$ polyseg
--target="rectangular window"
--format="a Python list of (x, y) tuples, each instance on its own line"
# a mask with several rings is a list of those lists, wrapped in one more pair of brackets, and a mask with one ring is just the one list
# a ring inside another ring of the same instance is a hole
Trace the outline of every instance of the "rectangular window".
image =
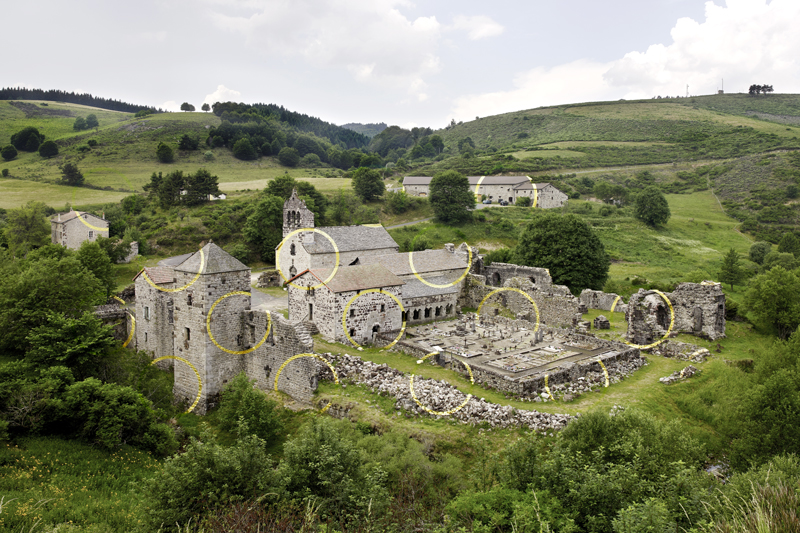
[(308, 319), (309, 321), (313, 321), (313, 304), (309, 303)]
[(92, 239), (93, 237), (93, 232), (91, 229), (88, 234), (89, 239)]
[(190, 332), (190, 328), (186, 327), (185, 330), (186, 342), (190, 341), (190, 337), (191, 333)]
[(351, 308), (350, 311), (350, 317), (354, 317), (355, 315), (355, 310)]
[(385, 304), (381, 304), (380, 311), (381, 312), (385, 312)]
[(144, 338), (145, 343), (147, 343), (148, 337), (147, 331), (146, 333), (145, 331)]
[(150, 320), (150, 308), (147, 306), (145, 306), (144, 309), (144, 316), (145, 320)]

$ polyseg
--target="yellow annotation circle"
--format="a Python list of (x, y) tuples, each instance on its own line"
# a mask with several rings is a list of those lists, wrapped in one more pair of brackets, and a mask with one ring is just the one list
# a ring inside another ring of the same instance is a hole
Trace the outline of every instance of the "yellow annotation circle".
[(605, 385), (603, 385), (607, 388), (610, 385), (609, 376), (607, 369), (602, 360), (598, 358), (597, 362), (599, 363), (603, 370), (603, 371), (605, 378)]
[(476, 201), (480, 201), (481, 194), (479, 193), (479, 189), (483, 180), (484, 180), (485, 176), (481, 176), (476, 185), (475, 191), (475, 195)]
[[(431, 414), (438, 416), (447, 416), (451, 415), (465, 407), (469, 401), (473, 397), (470, 393), (461, 404), (454, 408), (446, 411), (435, 411), (423, 405), (417, 397), (414, 388), (414, 377), (413, 373), (410, 378), (409, 385), (412, 398), (419, 407)], [(474, 384), (474, 377), (470, 366), (466, 362), (456, 359), (465, 366), (470, 376), (470, 380), (471, 384)], [(422, 359), (417, 360), (417, 364), (422, 364), (425, 359), (437, 354), (435, 351), (426, 355)]]
[(234, 291), (226, 294), (217, 299), (210, 308), (206, 321), (206, 327), (209, 337), (213, 344), (223, 351), (230, 354), (239, 355), (247, 354), (256, 350), (265, 342), (269, 335), (271, 328), (271, 315), (269, 311), (266, 311), (268, 320), (268, 324), (264, 335), (256, 345), (246, 350), (230, 350), (220, 345), (214, 337), (211, 331), (211, 319), (215, 308), (222, 300), (231, 296), (238, 295), (250, 296), (250, 292), (240, 291)]
[(535, 326), (533, 332), (537, 332), (540, 326), (540, 316), (539, 312), (538, 307), (532, 297), (528, 294), (520, 289), (516, 288), (508, 287), (502, 287), (494, 290), (484, 297), (480, 303), (477, 310), (477, 315), (480, 315), (481, 310), (487, 299), (496, 294), (500, 292), (508, 291), (517, 292), (521, 294), (527, 298), (532, 304), (534, 308), (536, 315), (536, 319)]
[(205, 266), (205, 259), (202, 247), (199, 251), (200, 255), (200, 266), (197, 273), (191, 281), (182, 287), (169, 289), (160, 287), (151, 280), (147, 275), (146, 271), (143, 271), (142, 274), (145, 280), (154, 288), (160, 291), (165, 292), (171, 293), (178, 292), (185, 290), (196, 282), (199, 278)]
[(619, 296), (617, 296), (612, 304), (611, 309), (610, 307), (610, 312), (613, 313), (615, 309), (617, 304), (621, 299), (621, 297)]
[(410, 267), (414, 276), (426, 285), (435, 288), (447, 288), (455, 285), (464, 279), (471, 269), (473, 256), (471, 247), (468, 244), (468, 266), (461, 276), (453, 282), (444, 284), (434, 284), (429, 282), (422, 278), (420, 274), (417, 271), (413, 263), (413, 252), (408, 253)]
[(157, 358), (151, 361), (151, 365), (161, 361), (170, 359), (180, 361), (188, 365), (194, 372), (197, 378), (198, 382), (198, 391), (197, 396), (195, 400), (187, 410), (186, 413), (190, 412), (195, 408), (199, 401), (201, 396), (202, 388), (202, 381), (199, 373), (192, 363), (185, 359), (181, 357), (176, 356), (165, 356)]
[[(340, 255), (338, 247), (332, 237), (325, 232), (317, 228), (301, 228), (291, 232), (281, 241), (276, 250), (276, 268), (285, 282), (296, 288), (308, 291), (314, 289), (319, 288), (328, 283), (335, 275), (338, 270)], [(290, 281), (283, 273), (280, 264), (280, 252), (283, 246), (292, 236), (302, 232), (310, 232), (319, 233), (329, 240), (333, 247), (335, 252), (335, 266), (328, 278), (320, 283), (310, 287), (305, 287), (297, 285)]]
[[(347, 303), (343, 311), (342, 320), (342, 324), (345, 334), (351, 343), (356, 347), (361, 347), (360, 344), (353, 340), (349, 333), (346, 325), (348, 310), (355, 300), (361, 296), (370, 293), (380, 293), (391, 297), (398, 305), (402, 313), (406, 312), (401, 301), (396, 296), (381, 289), (369, 289), (360, 292), (352, 297)], [(406, 328), (406, 322), (405, 318), (402, 322), (402, 326), (400, 332), (393, 342), (382, 349), (387, 350), (394, 346), (401, 338)]]
[(675, 314), (673, 306), (667, 296), (661, 291), (653, 289), (652, 292), (656, 293), (662, 297), (667, 304), (670, 310), (670, 323), (667, 331), (662, 338), (655, 342), (647, 345), (640, 345), (622, 341), (629, 346), (639, 349), (647, 349), (652, 348), (660, 344), (666, 340), (670, 334), (674, 326), (675, 318)]
[[(80, 212), (76, 212), (77, 216), (78, 219), (85, 225), (91, 229), (92, 229), (96, 231), (109, 233), (109, 228), (104, 228), (92, 225), (85, 220), (84, 219)], [(85, 215), (89, 213), (84, 213), (84, 215)], [(74, 195), (74, 190), (73, 193)]]
[(551, 400), (555, 401), (555, 399), (551, 392), (548, 383), (549, 374), (545, 374), (544, 379), (545, 377), (545, 382), (544, 387)]
[[(280, 375), (286, 366), (291, 362), (297, 359), (305, 357), (310, 357), (319, 360), (324, 363), (330, 368), (333, 375), (335, 383), (339, 384), (338, 376), (333, 365), (326, 359), (318, 354), (308, 353), (300, 353), (302, 354), (297, 354), (287, 359), (279, 368), (276, 374), (274, 382), (274, 390), (278, 393), (278, 380)], [(320, 412), (323, 413), (331, 406), (331, 402), (329, 402)]]

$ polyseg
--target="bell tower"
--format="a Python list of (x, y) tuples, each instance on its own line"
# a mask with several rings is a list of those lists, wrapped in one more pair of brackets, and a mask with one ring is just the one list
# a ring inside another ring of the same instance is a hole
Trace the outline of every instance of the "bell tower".
[(288, 200), (284, 203), (283, 212), (283, 238), (293, 231), (303, 228), (314, 228), (314, 215), (312, 211), (307, 208), (305, 202), (297, 196), (297, 192), (295, 188)]

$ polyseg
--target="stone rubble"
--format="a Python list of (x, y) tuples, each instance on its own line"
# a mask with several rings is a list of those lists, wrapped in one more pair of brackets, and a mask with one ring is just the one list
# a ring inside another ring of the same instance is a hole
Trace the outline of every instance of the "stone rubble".
[[(482, 398), (470, 397), (465, 406), (450, 415), (432, 415), (420, 407), (412, 397), (409, 385), (410, 376), (384, 364), (379, 365), (348, 354), (336, 355), (328, 353), (322, 355), (333, 364), (340, 380), (345, 380), (364, 385), (381, 395), (396, 397), (395, 409), (408, 411), (414, 415), (431, 416), (438, 418), (446, 416), (465, 424), (478, 424), (486, 422), (492, 427), (505, 428), (515, 426), (524, 426), (540, 431), (562, 429), (574, 417), (564, 414), (552, 414), (520, 409), (491, 403)], [(467, 399), (466, 395), (445, 381), (414, 377), (414, 391), (420, 402), (432, 411), (442, 412), (455, 409)], [(320, 378), (332, 380), (332, 374), (326, 365), (320, 365)]]
[[(605, 386), (605, 373), (601, 371), (591, 371), (574, 381), (549, 386), (552, 396), (558, 400), (569, 401), (581, 394), (591, 392)], [(637, 358), (631, 360), (610, 362), (606, 363), (610, 384), (618, 383), (647, 363), (646, 358)], [(531, 399), (522, 399), (522, 401), (529, 401), (540, 402), (553, 400), (546, 392)]]
[(669, 376), (663, 377), (659, 379), (660, 382), (668, 385), (686, 379), (701, 371), (695, 367), (691, 365), (679, 371), (674, 372)]

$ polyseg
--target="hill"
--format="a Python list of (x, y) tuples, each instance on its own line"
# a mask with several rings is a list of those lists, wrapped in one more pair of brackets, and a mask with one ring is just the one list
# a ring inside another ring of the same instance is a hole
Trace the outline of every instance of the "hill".
[(355, 123), (348, 123), (341, 126), (341, 127), (349, 129), (355, 131), (364, 135), (371, 138), (373, 137), (387, 128), (387, 123), (371, 123), (367, 124)]

